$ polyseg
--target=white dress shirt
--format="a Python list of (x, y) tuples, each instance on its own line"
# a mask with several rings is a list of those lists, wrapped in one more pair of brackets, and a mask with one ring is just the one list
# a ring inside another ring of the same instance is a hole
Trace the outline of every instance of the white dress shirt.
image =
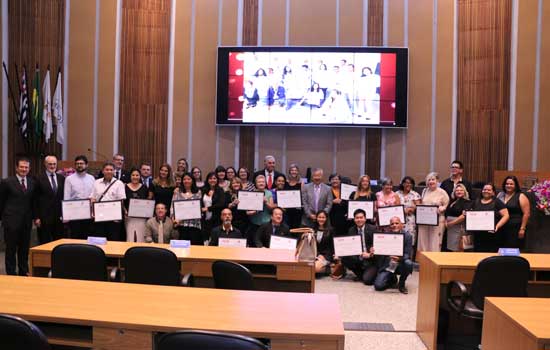
[[(101, 201), (105, 201), (122, 200), (126, 199), (125, 186), (123, 182), (113, 177), (109, 182), (105, 181), (105, 178), (95, 180), (91, 197), (95, 199), (96, 201), (100, 201), (101, 196)], [(111, 183), (113, 183), (106, 193), (102, 195)]]
[(65, 179), (64, 194), (64, 200), (76, 200), (89, 199), (92, 193), (94, 185), (95, 180), (93, 176), (89, 174), (84, 172), (85, 173), (75, 173), (69, 176)]

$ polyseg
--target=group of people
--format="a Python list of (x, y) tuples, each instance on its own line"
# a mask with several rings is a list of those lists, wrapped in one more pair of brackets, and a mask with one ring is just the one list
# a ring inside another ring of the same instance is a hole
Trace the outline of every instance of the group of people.
[[(6, 270), (8, 274), (26, 275), (28, 271), (28, 254), (32, 224), (36, 224), (40, 244), (63, 237), (84, 238), (90, 235), (105, 237), (109, 240), (167, 243), (172, 239), (185, 239), (196, 245), (218, 245), (220, 238), (245, 238), (248, 247), (269, 247), (272, 235), (292, 237), (291, 228), (312, 227), (318, 254), (315, 265), (317, 273), (330, 273), (342, 265), (354, 272), (358, 280), (382, 290), (393, 286), (406, 293), (405, 280), (412, 270), (415, 251), (438, 251), (442, 249), (453, 251), (468, 250), (494, 252), (500, 247), (522, 247), (530, 211), (528, 198), (521, 192), (517, 178), (507, 176), (497, 197), (494, 185), (484, 184), (480, 198), (475, 198), (470, 182), (462, 177), (463, 164), (454, 160), (450, 166), (451, 176), (440, 183), (437, 173), (426, 175), (426, 186), (420, 193), (416, 192), (414, 179), (406, 175), (395, 192), (392, 180), (387, 178), (380, 181), (381, 191), (375, 192), (371, 187), (371, 179), (367, 174), (359, 177), (355, 191), (347, 198), (342, 198), (341, 183), (350, 181), (337, 173), (330, 175), (326, 185), (322, 168), (312, 169), (310, 181), (303, 181), (297, 164), (291, 164), (286, 175), (276, 170), (275, 157), (265, 156), (263, 169), (252, 174), (248, 169), (218, 166), (203, 179), (201, 168), (190, 168), (185, 158), (179, 159), (174, 172), (169, 164), (162, 164), (154, 178), (150, 164), (143, 162), (138, 169), (124, 170), (124, 155), (116, 154), (111, 161), (104, 164), (96, 179), (87, 172), (88, 160), (82, 155), (75, 157), (75, 174), (65, 177), (57, 172), (57, 157), (50, 155), (44, 158), (44, 169), (30, 177), (30, 161), (24, 157), (17, 160), (14, 176), (2, 180), (0, 187), (0, 211), (6, 244)], [(123, 201), (123, 220), (96, 222), (92, 219), (62, 222), (61, 201), (88, 200), (92, 202)], [(376, 216), (369, 218), (364, 210), (358, 209), (348, 218), (348, 200), (372, 201), (375, 214), (382, 207), (402, 205), (404, 209), (404, 222), (398, 217), (391, 218), (389, 226), (380, 226)], [(373, 248), (374, 232), (391, 232), (404, 234), (403, 256), (377, 256)], [(467, 210), (495, 211), (495, 231), (465, 232), (464, 220)], [(340, 257), (335, 256), (333, 237), (361, 235), (363, 255)], [(200, 200), (201, 219), (175, 220), (171, 202), (184, 199)], [(155, 201), (154, 215), (150, 218), (128, 217), (129, 199), (147, 199)], [(416, 205), (437, 205), (439, 224), (434, 226), (416, 225), (415, 216)], [(263, 191), (263, 209), (254, 211), (238, 209), (240, 191)], [(282, 208), (278, 205), (277, 192), (283, 190), (301, 190), (302, 208)]]

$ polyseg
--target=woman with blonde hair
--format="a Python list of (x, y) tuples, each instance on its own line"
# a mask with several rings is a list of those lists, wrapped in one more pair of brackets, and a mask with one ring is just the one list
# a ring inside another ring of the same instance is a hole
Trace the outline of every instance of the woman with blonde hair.
[(461, 237), (465, 235), (465, 229), (464, 225), (465, 217), (464, 211), (468, 210), (472, 207), (472, 202), (470, 199), (469, 194), (464, 184), (458, 183), (454, 188), (451, 197), (452, 201), (445, 211), (447, 234), (447, 249), (451, 251), (463, 251), (464, 247), (462, 243), (463, 238)]
[(158, 176), (154, 179), (151, 187), (149, 190), (149, 199), (154, 199), (156, 203), (161, 203), (165, 204), (168, 216), (170, 216), (171, 205), (173, 194), (175, 187), (175, 183), (173, 175), (171, 166), (166, 163), (160, 166), (159, 169)]
[[(426, 177), (426, 187), (421, 194), (422, 205), (434, 205), (438, 206), (438, 214), (444, 214), (449, 203), (449, 198), (445, 190), (441, 189), (438, 185), (439, 175), (435, 172), (431, 172)], [(418, 225), (418, 251), (440, 251), (443, 233), (445, 228), (445, 219), (444, 215), (439, 215), (439, 224), (435, 226)]]

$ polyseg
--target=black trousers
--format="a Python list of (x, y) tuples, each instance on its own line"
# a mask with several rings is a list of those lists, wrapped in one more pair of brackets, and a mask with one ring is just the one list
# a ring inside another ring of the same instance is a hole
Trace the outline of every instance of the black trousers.
[(44, 244), (64, 237), (63, 230), (63, 225), (61, 221), (58, 220), (52, 223), (46, 223), (42, 222), (40, 227), (37, 229), (39, 242), (40, 244)]
[(18, 267), (18, 274), (25, 277), (28, 273), (28, 256), (30, 244), (30, 238), (32, 223), (30, 222), (22, 223), (19, 228), (4, 227), (4, 233), (6, 245), (5, 260), (6, 273), (9, 275), (17, 275), (16, 266)]
[(354, 272), (357, 277), (362, 280), (364, 284), (369, 285), (373, 285), (376, 278), (378, 272), (378, 268), (375, 262), (370, 259), (360, 259), (359, 256), (346, 256), (341, 258), (342, 264), (347, 268)]
[(106, 237), (108, 241), (122, 241), (121, 233), (121, 229), (122, 221), (107, 221), (105, 222), (94, 222), (95, 235), (101, 237)]
[(86, 220), (82, 220), (70, 221), (68, 225), (70, 230), (70, 238), (77, 239), (87, 239), (87, 237), (94, 234), (94, 230), (93, 221), (90, 219)]

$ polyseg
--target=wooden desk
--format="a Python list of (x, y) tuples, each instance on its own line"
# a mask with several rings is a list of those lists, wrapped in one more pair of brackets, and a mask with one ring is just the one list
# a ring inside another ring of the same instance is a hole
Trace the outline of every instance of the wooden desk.
[[(418, 252), (417, 259), (420, 265), (417, 316), (417, 333), (429, 350), (436, 350), (439, 313), (439, 308), (447, 304), (440, 296), (448, 282), (452, 280), (457, 280), (467, 284), (471, 283), (477, 265), (482, 259), (496, 254), (482, 253), (459, 253), (437, 252)], [(529, 262), (531, 267), (530, 288), (530, 295), (537, 295), (544, 296), (541, 292), (550, 290), (550, 255), (544, 254), (522, 254)]]
[[(255, 278), (255, 286), (260, 290), (296, 292), (314, 292), (315, 284), (315, 271), (313, 262), (296, 261), (293, 251), (285, 250), (258, 248), (242, 248), (222, 247), (192, 246), (188, 249), (172, 249), (182, 263), (181, 274), (192, 273), (195, 278), (196, 285), (202, 287), (213, 287), (213, 282), (211, 268), (213, 262), (217, 260), (227, 260), (246, 265), (251, 268)], [(86, 243), (85, 240), (62, 239), (31, 248), (29, 257), (30, 273), (34, 276), (46, 276), (51, 266), (51, 252), (56, 245), (67, 243)], [(122, 268), (122, 259), (127, 249), (136, 246), (141, 246), (169, 248), (169, 244), (139, 243), (133, 243), (109, 241), (106, 245), (100, 246), (105, 252), (108, 258), (113, 258), (112, 264)], [(254, 273), (254, 267), (269, 265), (266, 272)]]
[(52, 344), (76, 346), (105, 350), (139, 350), (152, 349), (153, 339), (159, 333), (187, 329), (196, 329), (234, 333), (259, 338), (269, 339), (273, 350), (307, 349), (324, 350), (344, 350), (344, 332), (337, 295), (322, 294), (257, 292), (161, 286), (10, 276), (0, 276), (0, 313), (16, 315), (39, 324)]
[(524, 298), (496, 298), (490, 297), (485, 299), (482, 345), (483, 350), (531, 350), (550, 349), (550, 325), (548, 319), (550, 312), (550, 299)]

